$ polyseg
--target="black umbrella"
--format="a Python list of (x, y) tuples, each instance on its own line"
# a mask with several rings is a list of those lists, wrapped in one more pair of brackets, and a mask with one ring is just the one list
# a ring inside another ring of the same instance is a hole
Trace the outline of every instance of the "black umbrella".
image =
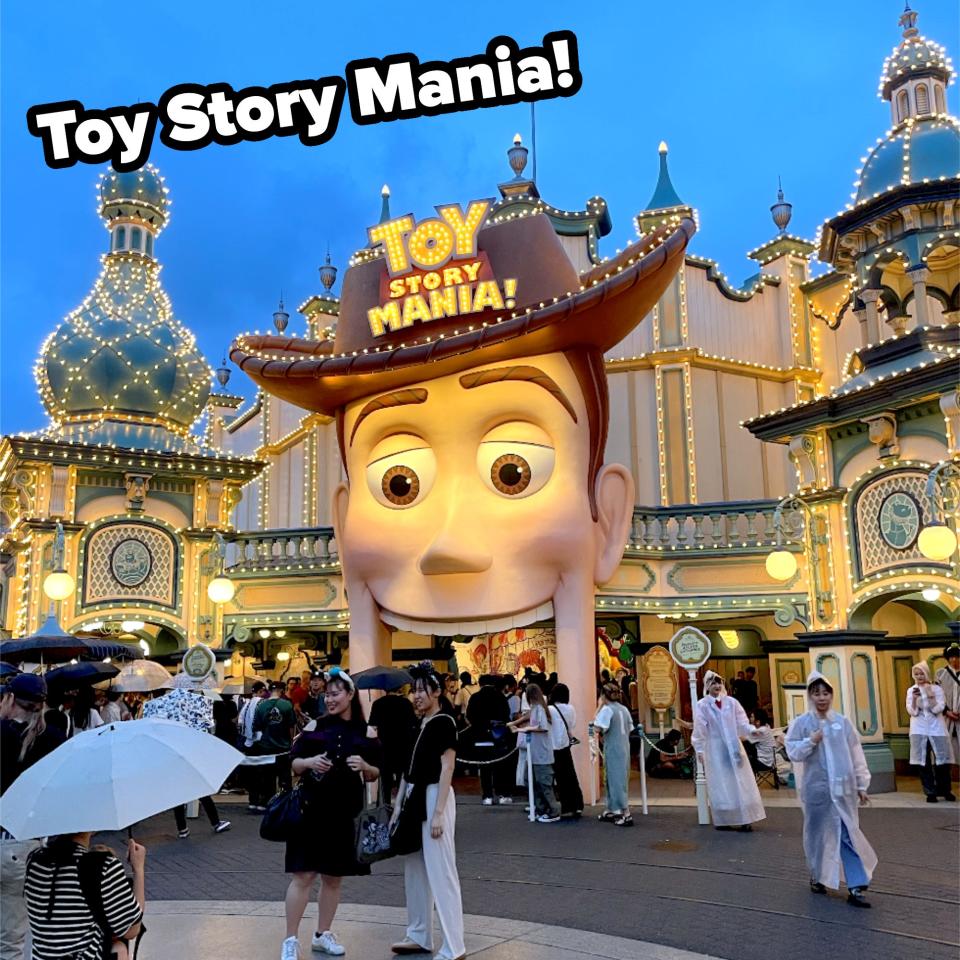
[(91, 684), (115, 677), (119, 672), (119, 668), (111, 664), (101, 662), (87, 661), (68, 665), (48, 671), (45, 676), (48, 686), (55, 686), (62, 690), (69, 690), (81, 685)]
[(0, 662), (0, 679), (5, 679), (14, 676), (20, 672), (18, 668), (14, 665), (6, 662)]
[(406, 670), (398, 668), (382, 666), (375, 666), (359, 672), (352, 677), (358, 689), (366, 689), (390, 691), (412, 683), (412, 677)]
[(61, 663), (84, 657), (101, 660), (107, 657), (134, 659), (142, 657), (142, 651), (137, 647), (110, 641), (84, 639), (65, 632), (60, 626), (55, 616), (50, 615), (38, 631), (33, 635), (19, 639), (0, 641), (0, 659), (16, 662)]

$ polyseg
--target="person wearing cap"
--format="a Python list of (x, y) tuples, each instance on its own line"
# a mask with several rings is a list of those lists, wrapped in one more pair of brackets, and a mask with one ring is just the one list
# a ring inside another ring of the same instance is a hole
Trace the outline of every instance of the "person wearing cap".
[[(46, 726), (43, 709), (47, 694), (46, 682), (42, 676), (21, 672), (4, 686), (0, 702), (0, 796), (4, 793), (23, 772), (62, 743), (64, 738), (59, 731)], [(18, 841), (0, 828), (0, 960), (21, 960), (28, 922), (23, 890), (27, 856), (40, 845), (38, 841)]]
[(936, 681), (943, 690), (945, 702), (944, 716), (946, 721), (953, 763), (960, 764), (960, 644), (954, 642), (946, 647), (943, 654), (947, 664), (936, 672)]
[(720, 830), (738, 830), (750, 833), (752, 823), (765, 818), (765, 812), (753, 772), (740, 739), (754, 737), (758, 731), (749, 722), (745, 712), (735, 698), (726, 695), (723, 677), (709, 669), (703, 679), (704, 696), (696, 705), (694, 712), (694, 727), (691, 742), (704, 768), (710, 807), (715, 827)]
[(926, 661), (920, 661), (912, 667), (913, 684), (906, 692), (906, 708), (910, 718), (910, 765), (920, 768), (921, 785), (928, 803), (937, 803), (940, 796), (951, 802), (957, 799), (951, 791), (950, 768), (952, 758), (945, 716), (946, 702), (943, 689), (932, 681), (930, 668)]
[(871, 777), (859, 736), (848, 718), (832, 710), (834, 690), (822, 674), (814, 670), (808, 675), (806, 683), (808, 711), (795, 719), (787, 731), (785, 746), (789, 759), (798, 766), (799, 794), (804, 813), (803, 846), (810, 873), (810, 887), (813, 892), (823, 894), (840, 886), (841, 870), (848, 889), (848, 903), (858, 907), (870, 907), (865, 895), (877, 863), (877, 856), (859, 827), (858, 804), (866, 804)]
[(286, 686), (284, 680), (272, 680), (269, 685), (269, 696), (258, 703), (253, 721), (254, 739), (253, 754), (261, 756), (274, 756), (274, 762), (253, 768), (249, 809), (253, 812), (264, 812), (267, 804), (276, 791), (278, 779), (281, 789), (290, 789), (292, 784), (290, 769), (290, 753), (296, 721), (295, 709), (289, 699), (285, 698)]
[[(634, 506), (632, 473), (621, 465), (603, 463), (610, 409), (603, 353), (621, 342), (652, 309), (676, 275), (696, 226), (687, 218), (661, 226), (610, 260), (579, 273), (548, 218), (541, 213), (497, 222), (489, 201), (473, 201), (465, 211), (455, 204), (438, 208), (445, 221), (458, 223), (455, 240), (440, 250), (415, 250), (412, 217), (381, 223), (370, 229), (370, 256), (359, 257), (345, 275), (334, 341), (323, 342), (274, 336), (241, 336), (229, 355), (262, 389), (300, 406), (335, 418), (347, 481), (334, 490), (332, 512), (350, 606), (350, 659), (356, 669), (392, 661), (390, 626), (427, 635), (477, 634), (554, 619), (559, 671), (569, 679), (572, 705), (584, 717), (595, 706), (593, 633), (596, 586), (611, 579), (623, 554)], [(587, 745), (573, 748), (581, 778), (591, 776)], [(406, 295), (404, 277), (419, 289), (424, 257), (430, 261), (420, 294)], [(444, 233), (441, 220), (427, 224)]]

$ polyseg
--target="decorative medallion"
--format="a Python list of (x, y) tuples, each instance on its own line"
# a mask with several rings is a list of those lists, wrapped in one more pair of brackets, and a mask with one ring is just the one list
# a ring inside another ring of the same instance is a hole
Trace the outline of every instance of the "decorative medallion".
[(921, 523), (919, 507), (915, 500), (905, 492), (899, 491), (889, 495), (883, 500), (878, 513), (880, 533), (886, 543), (892, 548), (898, 550), (908, 550), (914, 543), (919, 533)]
[(114, 549), (111, 555), (111, 572), (118, 583), (127, 588), (140, 586), (149, 577), (153, 563), (153, 558), (147, 546), (141, 541), (137, 539), (123, 539)]

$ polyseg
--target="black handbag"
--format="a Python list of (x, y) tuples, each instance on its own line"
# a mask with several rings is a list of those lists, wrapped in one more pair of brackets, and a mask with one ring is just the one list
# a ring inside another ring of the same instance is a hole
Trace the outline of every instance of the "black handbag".
[(426, 789), (414, 784), (408, 786), (407, 791), (401, 803), (399, 814), (390, 835), (390, 845), (394, 855), (407, 855), (422, 850), (422, 829), (426, 814)]
[(304, 813), (300, 783), (291, 789), (279, 792), (268, 803), (260, 825), (260, 835), (262, 839), (275, 842), (284, 842), (294, 839), (302, 833)]
[(382, 781), (378, 781), (378, 788), (374, 804), (365, 807), (354, 820), (355, 830), (355, 853), (358, 863), (369, 865), (396, 855), (397, 851), (393, 847), (391, 841), (390, 820), (393, 810), (391, 804), (382, 802)]

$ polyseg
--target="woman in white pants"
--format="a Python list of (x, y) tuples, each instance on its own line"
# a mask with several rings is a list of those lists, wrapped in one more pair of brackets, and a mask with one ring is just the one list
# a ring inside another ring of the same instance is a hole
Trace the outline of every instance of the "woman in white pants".
[(408, 922), (405, 939), (392, 945), (393, 952), (401, 955), (433, 952), (433, 911), (436, 907), (444, 942), (434, 960), (461, 960), (466, 956), (460, 883), (456, 865), (455, 836), (456, 810), (454, 792), (451, 785), (456, 757), (457, 735), (456, 724), (452, 717), (440, 711), (441, 680), (428, 661), (410, 669), (413, 680), (413, 700), (421, 725), (408, 770), (400, 785), (392, 824), (407, 837), (420, 826), (420, 848), (405, 856), (404, 875)]

